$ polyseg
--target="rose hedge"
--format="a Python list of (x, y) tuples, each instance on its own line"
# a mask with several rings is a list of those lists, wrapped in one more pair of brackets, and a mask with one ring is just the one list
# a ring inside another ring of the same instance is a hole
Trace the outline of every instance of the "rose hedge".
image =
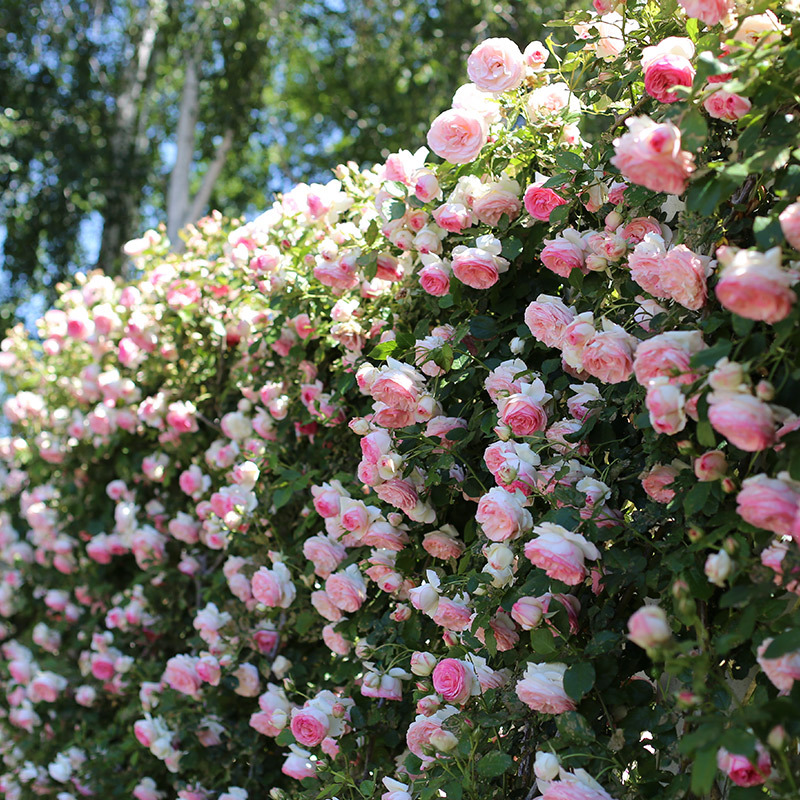
[(8, 436), (1, 441), (2, 791), (5, 797), (272, 798), (534, 798), (549, 800), (797, 797), (800, 678), (800, 376), (797, 296), (800, 202), (798, 5), (762, 3), (748, 10), (725, 0), (615, 5), (596, 0), (595, 10), (552, 23), (560, 37), (520, 48), (507, 39), (486, 39), (468, 57), (467, 83), (431, 125), (427, 144), (444, 161), (426, 165), (427, 150), (395, 153), (373, 170), (341, 165), (328, 185), (299, 185), (247, 225), (212, 215), (189, 228), (179, 256), (155, 230), (126, 245), (140, 276), (127, 283), (98, 274), (80, 275), (39, 322), (37, 337), (15, 328), (0, 349)]

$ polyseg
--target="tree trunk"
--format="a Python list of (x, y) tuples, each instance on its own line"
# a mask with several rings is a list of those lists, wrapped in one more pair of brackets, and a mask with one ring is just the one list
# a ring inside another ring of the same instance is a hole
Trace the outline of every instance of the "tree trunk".
[(140, 34), (135, 54), (124, 74), (121, 91), (117, 97), (114, 131), (109, 141), (109, 181), (105, 194), (103, 231), (97, 265), (109, 274), (119, 274), (122, 263), (122, 246), (136, 226), (137, 199), (139, 188), (136, 184), (138, 156), (136, 144), (136, 134), (141, 112), (141, 102), (147, 83), (164, 5), (163, 0), (153, 0), (145, 6), (144, 18), (140, 22)]

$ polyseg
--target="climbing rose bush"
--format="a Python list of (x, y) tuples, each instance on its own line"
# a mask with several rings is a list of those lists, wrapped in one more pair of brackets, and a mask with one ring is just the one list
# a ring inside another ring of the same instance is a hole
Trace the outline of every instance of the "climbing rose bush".
[(327, 184), (298, 185), (249, 223), (211, 215), (186, 230), (180, 255), (157, 230), (127, 244), (134, 280), (79, 273), (31, 332), (15, 327), (0, 346), (6, 436), (0, 440), (1, 794), (10, 800), (35, 796), (203, 800), (507, 798), (581, 800), (798, 797), (800, 722), (800, 346), (796, 286), (800, 273), (800, 152), (797, 148), (798, 4), (683, 1), (678, 4), (597, 2), (557, 22), (544, 44), (491, 37), (475, 44), (451, 109), (433, 110), (427, 150), (402, 150), (371, 169), (341, 165)]

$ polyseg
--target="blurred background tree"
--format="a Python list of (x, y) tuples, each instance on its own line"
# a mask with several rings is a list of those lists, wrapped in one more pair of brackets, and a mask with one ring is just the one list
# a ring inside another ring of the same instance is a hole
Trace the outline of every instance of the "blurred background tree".
[(477, 41), (490, 36), (509, 36), (523, 48), (565, 4), (550, 0), (551, 8), (510, 0), (320, 0), (302, 3), (280, 0), (5, 0), (0, 11), (0, 78), (3, 88), (0, 122), (0, 239), (4, 261), (0, 279), (0, 331), (13, 322), (21, 303), (48, 303), (56, 282), (77, 269), (97, 265), (113, 275), (123, 270), (122, 244), (149, 226), (165, 222), (173, 240), (177, 229), (215, 207), (230, 215), (252, 214), (266, 207), (273, 194), (300, 180), (327, 180), (334, 165), (345, 160), (374, 164), (396, 149), (421, 146), (430, 119), (449, 105), (454, 90), (466, 80), (465, 58)]

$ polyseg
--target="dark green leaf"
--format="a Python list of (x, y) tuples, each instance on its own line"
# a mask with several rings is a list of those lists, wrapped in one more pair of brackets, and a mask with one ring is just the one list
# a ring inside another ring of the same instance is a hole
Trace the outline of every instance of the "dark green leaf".
[(596, 676), (594, 666), (589, 662), (578, 662), (570, 666), (567, 670), (564, 676), (564, 688), (568, 695), (574, 700), (579, 701), (590, 691), (594, 684)]
[(513, 765), (513, 760), (511, 756), (498, 750), (490, 752), (483, 756), (478, 762), (476, 766), (476, 770), (479, 775), (486, 777), (497, 777), (510, 769)]

